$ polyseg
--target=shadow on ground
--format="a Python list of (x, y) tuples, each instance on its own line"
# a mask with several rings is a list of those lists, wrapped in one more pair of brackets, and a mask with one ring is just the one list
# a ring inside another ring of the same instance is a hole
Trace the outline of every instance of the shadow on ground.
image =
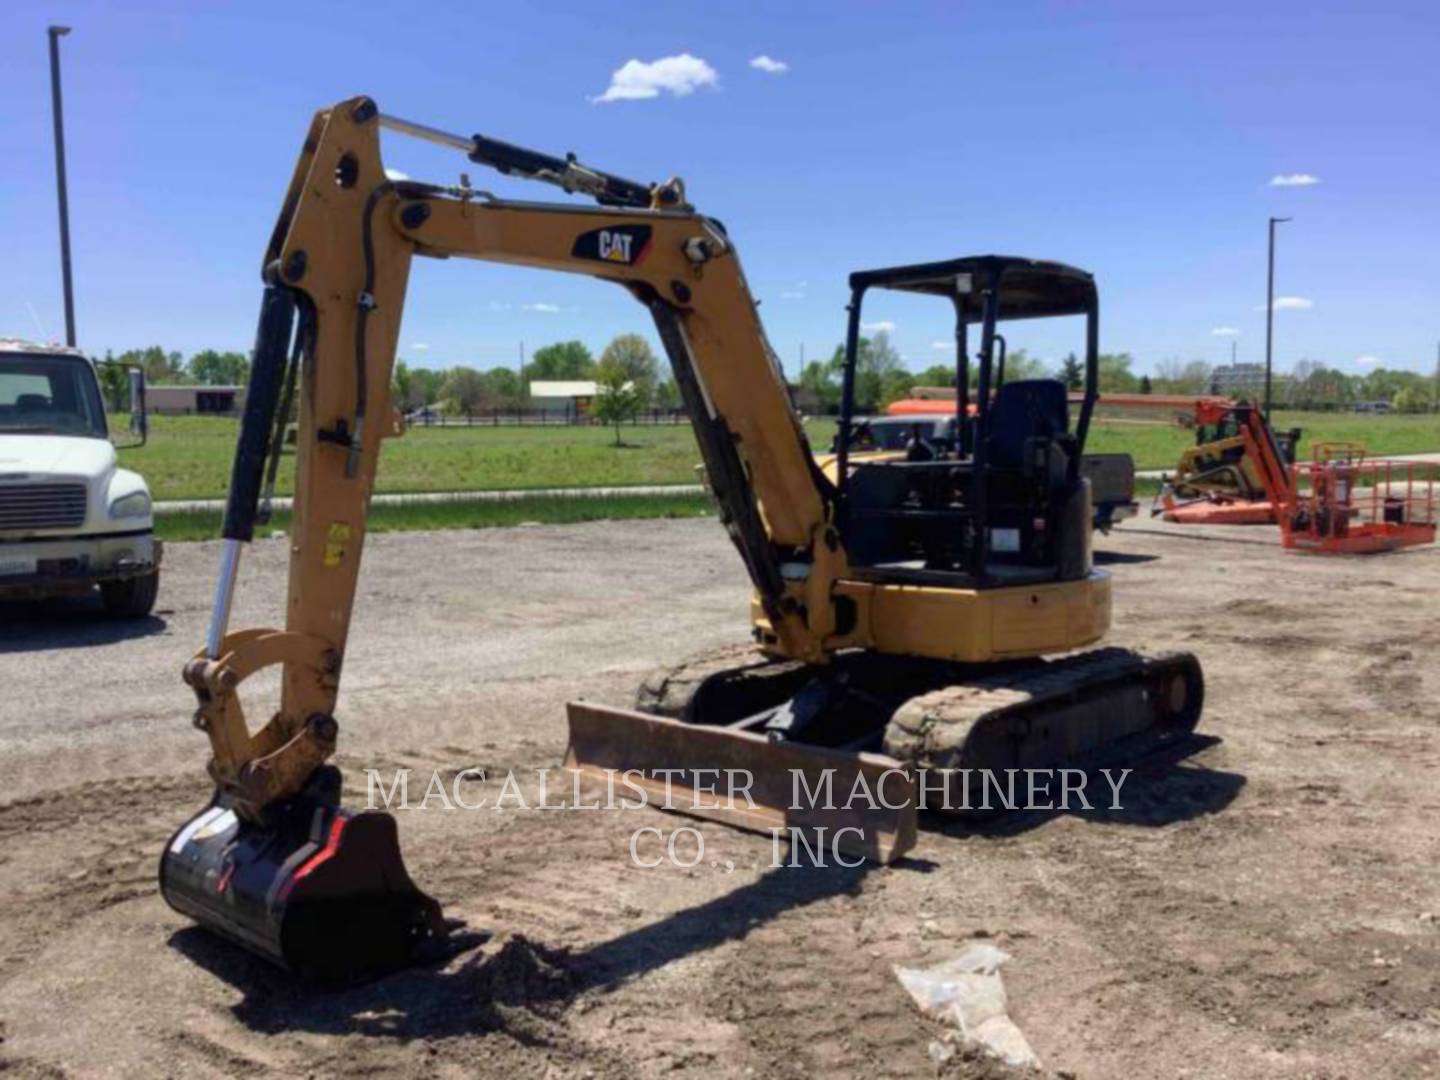
[[(415, 968), (359, 985), (333, 989), (308, 985), (195, 926), (178, 931), (170, 939), (171, 946), (243, 994), (233, 1013), (247, 1028), (265, 1033), (300, 1030), (316, 1033), (410, 1039), (496, 1031), (524, 1041), (545, 1042), (543, 1021), (557, 1017), (577, 995), (590, 991), (606, 992), (678, 960), (745, 937), (753, 930), (785, 913), (833, 897), (857, 894), (872, 864), (855, 867), (777, 867), (739, 889), (580, 951), (553, 950), (514, 935), (474, 952), (452, 970)], [(901, 859), (891, 868), (927, 873), (935, 866), (923, 860)]]
[[(857, 895), (873, 866), (781, 866), (726, 894), (580, 950), (557, 950), (510, 934), (463, 953), (465, 959), (448, 965), (413, 968), (358, 985), (327, 987), (309, 984), (194, 926), (173, 933), (169, 945), (243, 995), (233, 1011), (237, 1020), (253, 1031), (268, 1034), (293, 1031), (410, 1040), (492, 1032), (528, 1046), (547, 1046), (564, 1039), (562, 1013), (583, 993), (609, 991), (677, 961), (740, 939), (784, 914), (836, 897)], [(934, 817), (924, 823), (928, 831), (980, 838), (1009, 836), (1035, 828), (1064, 812), (1101, 823), (1160, 827), (1224, 809), (1245, 786), (1244, 776), (1185, 764), (1183, 759), (1219, 743), (1214, 737), (1192, 735), (1132, 760), (1116, 806), (1100, 770), (1086, 771), (1091, 809), (1010, 812), (983, 822)], [(931, 873), (934, 862), (905, 857), (891, 866), (891, 872)]]
[(967, 800), (963, 790), (951, 795), (957, 804), (981, 810), (983, 801), (994, 813), (960, 817), (926, 814), (921, 827), (950, 836), (1011, 837), (1037, 828), (1059, 816), (1073, 816), (1095, 823), (1159, 828), (1224, 810), (1245, 787), (1245, 775), (1186, 764), (1185, 759), (1222, 742), (1215, 736), (1191, 734), (1155, 750), (1102, 767), (1086, 768), (1082, 802), (1072, 787), (1062, 807), (1059, 781), (1051, 780), (1032, 802), (1053, 805), (1048, 809), (1007, 809), (1006, 804), (1023, 807), (1030, 802), (1023, 775), (1016, 777), (1013, 797), (1006, 788), (1007, 778), (997, 776), (992, 784), (974, 780)]
[(90, 596), (69, 596), (37, 601), (0, 602), (0, 654), (80, 648), (117, 643), (162, 633), (167, 628), (164, 612), (134, 619), (117, 618), (106, 613), (97, 594)]
[(1093, 560), (1096, 565), (1121, 565), (1146, 563), (1159, 560), (1161, 556), (1152, 554), (1130, 553), (1098, 549), (1093, 552)]

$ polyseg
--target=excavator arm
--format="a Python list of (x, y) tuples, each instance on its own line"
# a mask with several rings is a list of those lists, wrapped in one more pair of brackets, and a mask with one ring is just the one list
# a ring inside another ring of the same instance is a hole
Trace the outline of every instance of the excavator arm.
[[(326, 763), (337, 747), (336, 704), (381, 443), (402, 429), (390, 401), (391, 377), (411, 264), (415, 257), (478, 259), (595, 277), (625, 287), (653, 316), (695, 432), (722, 519), (747, 568), (776, 653), (821, 664), (835, 623), (830, 587), (845, 569), (833, 524), (833, 488), (816, 466), (725, 229), (686, 206), (680, 182), (646, 186), (480, 136), (466, 139), (381, 115), (372, 100), (360, 96), (315, 115), (262, 263), (264, 291), (223, 530), (224, 551), (206, 645), (183, 669), (198, 701), (194, 724), (209, 736), (215, 800), (173, 837), (161, 867), (162, 890), (172, 906), (288, 967), (322, 973), (386, 965), (442, 932), (438, 906), (412, 885), (400, 861), (393, 820), (382, 814), (351, 815), (339, 807), (339, 773)], [(285, 628), (231, 630), (228, 623), (242, 555), (268, 505), (284, 432), (297, 397), (296, 476)], [(448, 188), (387, 178), (379, 147), (385, 127), (452, 145), (480, 164), (590, 195), (599, 207), (505, 201), (463, 185)], [(280, 707), (253, 732), (239, 694), (247, 678), (276, 667), (282, 669)], [(359, 919), (377, 945), (362, 951), (322, 930)]]
[[(398, 429), (388, 392), (412, 258), (471, 258), (587, 275), (623, 286), (650, 311), (671, 362), (721, 513), (785, 656), (821, 663), (834, 617), (826, 596), (840, 569), (823, 542), (831, 528), (831, 485), (817, 469), (757, 315), (736, 251), (719, 223), (681, 207), (678, 183), (649, 189), (623, 180), (610, 186), (632, 200), (642, 191), (652, 204), (643, 208), (507, 202), (473, 190), (387, 180), (380, 153), (380, 130), (388, 123), (412, 133), (419, 126), (385, 119), (367, 98), (355, 98), (316, 115), (264, 262), (265, 291), (224, 532), (226, 546), (208, 646), (185, 669), (199, 700), (198, 722), (212, 741), (211, 775), (235, 798), (241, 815), (258, 819), (266, 806), (294, 794), (334, 749), (334, 710), (381, 442)], [(288, 365), (298, 363), (300, 381), (295, 497), (286, 629), (228, 632), (228, 614), (243, 545), (251, 538), (260, 499), (263, 463), (272, 454)], [(281, 709), (253, 736), (239, 705), (238, 684), (261, 669), (284, 666)], [(825, 571), (788, 586), (781, 565), (811, 563), (816, 546), (826, 549)], [(507, 162), (520, 150), (476, 137), (472, 153)]]

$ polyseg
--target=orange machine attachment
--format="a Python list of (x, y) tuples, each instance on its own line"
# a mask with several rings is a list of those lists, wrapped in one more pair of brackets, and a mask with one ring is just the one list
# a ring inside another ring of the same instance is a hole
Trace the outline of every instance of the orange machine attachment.
[(1153, 514), (1162, 514), (1167, 521), (1184, 524), (1274, 524), (1294, 498), (1286, 462), (1293, 454), (1299, 431), (1287, 433), (1284, 447), (1256, 407), (1224, 399), (1196, 399), (1193, 418), (1201, 441), (1182, 455), (1174, 475), (1167, 478)]
[(1326, 554), (1373, 553), (1435, 542), (1437, 527), (1436, 481), (1440, 465), (1428, 462), (1365, 459), (1364, 451), (1355, 444), (1326, 444), (1317, 448), (1313, 461), (1292, 467), (1293, 505), (1281, 518), (1282, 543), (1286, 548)]

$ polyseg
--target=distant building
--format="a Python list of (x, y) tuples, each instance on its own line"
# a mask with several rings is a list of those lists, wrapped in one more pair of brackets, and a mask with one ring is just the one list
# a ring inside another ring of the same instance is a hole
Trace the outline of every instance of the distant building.
[(162, 415), (238, 415), (244, 404), (246, 390), (243, 386), (171, 385), (151, 385), (146, 388), (146, 405), (151, 413)]
[(597, 383), (592, 380), (566, 380), (562, 381), (531, 381), (529, 391), (530, 401), (533, 408), (549, 411), (562, 412), (575, 416), (587, 414), (597, 393)]
[[(1236, 363), (1215, 367), (1211, 373), (1209, 390), (1211, 394), (1232, 397), (1258, 398), (1263, 395), (1265, 384), (1265, 369), (1262, 363)], [(1291, 382), (1291, 375), (1275, 372), (1272, 376), (1272, 386), (1275, 397), (1282, 395)]]

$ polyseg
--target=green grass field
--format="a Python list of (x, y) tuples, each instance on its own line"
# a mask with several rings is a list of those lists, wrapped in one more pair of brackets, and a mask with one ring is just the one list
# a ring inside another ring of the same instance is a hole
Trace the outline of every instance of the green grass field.
[[(1379, 456), (1440, 451), (1440, 415), (1358, 415), (1351, 413), (1317, 413), (1277, 411), (1272, 416), (1276, 430), (1303, 429), (1298, 458), (1308, 461), (1315, 441), (1357, 441), (1363, 443), (1371, 456)], [(1124, 452), (1134, 456), (1137, 469), (1173, 468), (1184, 448), (1194, 445), (1194, 432), (1175, 425), (1124, 423), (1097, 417), (1086, 445), (1089, 452)]]
[[(580, 427), (417, 428), (383, 445), (377, 491), (402, 492), (529, 489), (555, 487), (694, 483), (699, 455), (688, 425), (625, 428), (625, 447), (615, 448), (610, 430)], [(148, 446), (121, 452), (122, 463), (146, 476), (157, 499), (222, 498), (227, 488), (237, 422), (229, 418), (155, 417)], [(1276, 412), (1276, 426), (1304, 428), (1301, 456), (1307, 458), (1312, 440), (1357, 440), (1365, 442), (1374, 456), (1440, 450), (1440, 419), (1435, 416), (1361, 416), (1342, 414)], [(1093, 425), (1088, 449), (1094, 452), (1129, 452), (1140, 469), (1169, 468), (1193, 439), (1193, 433), (1174, 425), (1121, 423), (1101, 419)], [(832, 420), (813, 420), (807, 426), (815, 449), (828, 449), (835, 429)], [(277, 486), (281, 493), (290, 494), (293, 457), (286, 456)]]
[[(589, 497), (535, 495), (490, 502), (409, 503), (401, 505), (375, 505), (366, 519), (371, 532), (488, 528), (535, 524), (568, 524), (587, 521), (698, 517), (714, 512), (709, 498), (702, 495), (669, 494)], [(222, 514), (217, 511), (189, 511), (156, 517), (156, 535), (168, 542), (216, 539), (220, 534)], [(263, 537), (290, 530), (291, 517), (288, 511), (279, 511), (269, 525), (257, 527), (256, 534)]]

